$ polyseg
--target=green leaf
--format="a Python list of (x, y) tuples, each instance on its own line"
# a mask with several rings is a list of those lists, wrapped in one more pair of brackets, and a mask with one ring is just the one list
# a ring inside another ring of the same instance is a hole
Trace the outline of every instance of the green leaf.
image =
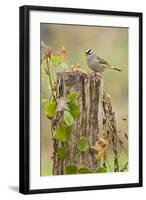
[(62, 62), (62, 57), (59, 55), (58, 54), (57, 59), (58, 63), (61, 64)]
[(74, 123), (74, 119), (70, 112), (66, 111), (64, 111), (64, 115), (63, 115), (65, 123), (69, 126), (70, 126)]
[(65, 160), (66, 158), (66, 151), (64, 147), (60, 147), (59, 149), (58, 147), (57, 156), (60, 160)]
[(84, 137), (81, 137), (78, 144), (78, 149), (81, 151), (87, 151), (89, 148), (88, 140)]
[(57, 106), (55, 102), (53, 101), (48, 102), (45, 106), (45, 113), (49, 116), (54, 116), (54, 115), (56, 112), (56, 108)]
[(104, 167), (100, 167), (96, 169), (96, 173), (105, 173), (106, 172), (106, 168)]
[(70, 128), (62, 125), (58, 127), (57, 127), (54, 134), (54, 138), (59, 141), (66, 142), (67, 142), (68, 138), (69, 140), (70, 132)]
[(50, 61), (53, 65), (54, 64), (56, 60), (56, 56), (52, 54), (51, 53)]
[(87, 173), (91, 173), (91, 169), (87, 167), (82, 167), (78, 169), (78, 173), (84, 174)]
[(69, 165), (65, 166), (65, 174), (76, 174), (78, 170), (78, 168), (76, 166), (72, 165)]
[(75, 92), (70, 92), (67, 96), (67, 100), (71, 101), (76, 99), (77, 97), (77, 93)]
[(79, 105), (78, 105), (74, 102), (70, 102), (69, 104), (68, 102), (68, 107), (71, 113), (74, 118), (75, 119), (79, 117), (80, 115), (80, 109)]

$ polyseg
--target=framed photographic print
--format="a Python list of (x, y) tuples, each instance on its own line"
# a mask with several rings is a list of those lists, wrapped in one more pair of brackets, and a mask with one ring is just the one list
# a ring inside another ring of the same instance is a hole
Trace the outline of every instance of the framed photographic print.
[(20, 192), (24, 194), (41, 193), (105, 189), (115, 188), (138, 187), (142, 186), (142, 13), (130, 12), (97, 10), (64, 8), (35, 6), (22, 6), (20, 9)]

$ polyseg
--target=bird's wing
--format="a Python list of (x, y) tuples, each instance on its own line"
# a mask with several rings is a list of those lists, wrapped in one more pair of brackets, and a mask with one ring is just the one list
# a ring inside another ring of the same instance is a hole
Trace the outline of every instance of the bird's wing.
[(104, 64), (109, 65), (109, 63), (100, 57), (97, 56), (97, 58), (101, 64)]

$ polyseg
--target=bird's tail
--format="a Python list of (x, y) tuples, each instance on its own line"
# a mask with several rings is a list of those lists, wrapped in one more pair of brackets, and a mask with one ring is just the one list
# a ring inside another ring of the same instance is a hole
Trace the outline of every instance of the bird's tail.
[(113, 69), (117, 71), (121, 72), (122, 70), (116, 67), (111, 66), (111, 69)]

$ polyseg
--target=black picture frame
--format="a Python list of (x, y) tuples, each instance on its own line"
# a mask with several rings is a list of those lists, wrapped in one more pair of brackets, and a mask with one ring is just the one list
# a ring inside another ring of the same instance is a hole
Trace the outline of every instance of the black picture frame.
[[(123, 188), (138, 187), (142, 186), (142, 130), (142, 20), (143, 18), (142, 13), (134, 12), (113, 11), (101, 10), (79, 9), (71, 8), (55, 7), (33, 6), (27, 6), (29, 5), (20, 7), (20, 25), (19, 23), (20, 29), (20, 70), (20, 128), (20, 132), (19, 136), (20, 140), (19, 150), (20, 160), (19, 165), (20, 163), (19, 185), (19, 189), (20, 193), (26, 194), (43, 193), (61, 192), (74, 191), (93, 190), (106, 189)], [(122, 16), (139, 17), (139, 182), (137, 183), (106, 185), (98, 186), (100, 185), (94, 186), (68, 187), (68, 188), (41, 189), (37, 189), (31, 190), (29, 186), (29, 176), (30, 178), (29, 169), (29, 157), (30, 159), (29, 152), (29, 106), (30, 108), (29, 99), (29, 91), (30, 93), (29, 86), (29, 62), (30, 58), (29, 53), (29, 44), (30, 40), (29, 35), (29, 20), (30, 14), (29, 16), (31, 10), (43, 11), (47, 12), (47, 11), (51, 12), (53, 11), (60, 12), (75, 13), (94, 14), (111, 15), (118, 16)]]

